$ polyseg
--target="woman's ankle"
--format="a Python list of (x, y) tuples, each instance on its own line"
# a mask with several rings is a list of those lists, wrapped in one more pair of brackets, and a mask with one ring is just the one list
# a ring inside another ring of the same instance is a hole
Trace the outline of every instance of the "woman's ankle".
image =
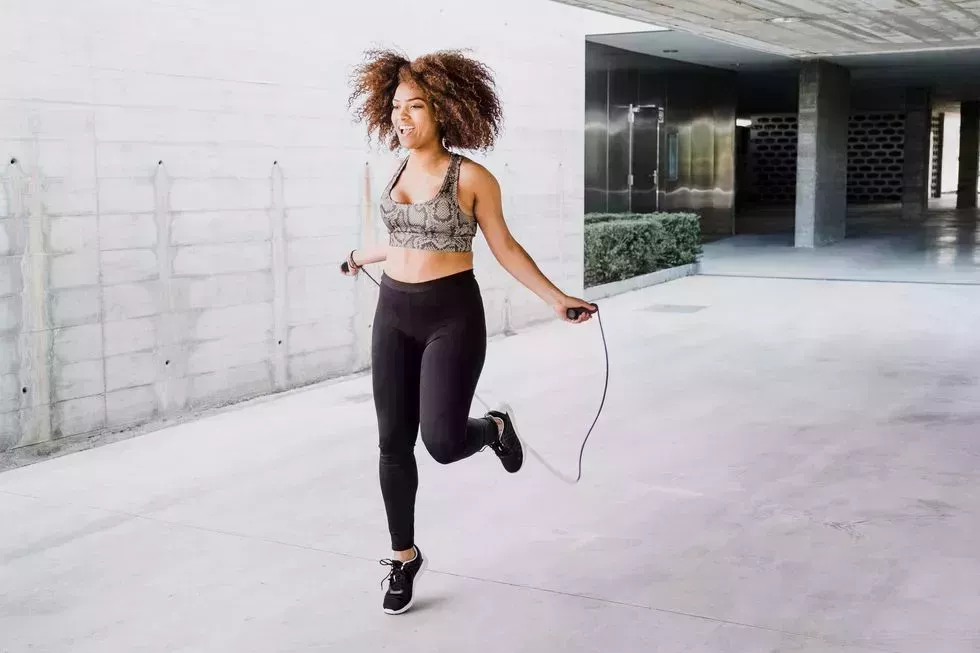
[(416, 551), (413, 545), (413, 548), (402, 551), (393, 551), (393, 558), (402, 562), (408, 562), (412, 560), (416, 557)]
[(503, 432), (504, 426), (503, 421), (498, 417), (488, 413), (485, 418), (490, 425), (485, 436), (485, 445), (489, 446), (498, 442)]

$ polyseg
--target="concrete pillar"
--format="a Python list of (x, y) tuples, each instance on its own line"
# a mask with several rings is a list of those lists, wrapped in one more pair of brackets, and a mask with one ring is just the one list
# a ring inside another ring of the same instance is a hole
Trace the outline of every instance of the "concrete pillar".
[(930, 180), (929, 174), (930, 168), (931, 97), (927, 89), (915, 88), (906, 90), (905, 109), (906, 113), (905, 128), (904, 160), (902, 206), (902, 220), (922, 220), (928, 211), (928, 203)]
[(960, 140), (959, 147), (959, 166), (957, 196), (957, 208), (977, 208), (978, 176), (980, 176), (980, 101), (962, 102), (961, 109)]
[(943, 111), (933, 117), (932, 130), (932, 150), (930, 170), (931, 177), (930, 182), (932, 186), (931, 197), (935, 199), (941, 198), (943, 185), (943, 165), (945, 154), (944, 134), (946, 127), (946, 115)]
[(831, 243), (844, 238), (845, 232), (847, 200), (847, 152), (850, 97), (850, 75), (848, 69), (823, 61), (810, 61), (805, 63), (800, 73), (799, 92), (799, 123), (795, 228), (795, 247), (812, 248)]

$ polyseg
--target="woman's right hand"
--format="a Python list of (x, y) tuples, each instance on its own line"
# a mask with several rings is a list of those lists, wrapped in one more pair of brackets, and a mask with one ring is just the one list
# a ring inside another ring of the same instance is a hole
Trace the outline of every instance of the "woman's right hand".
[[(554, 310), (563, 321), (577, 324), (585, 322), (592, 318), (592, 314), (598, 309), (595, 305), (578, 298), (565, 295), (563, 295), (559, 301), (553, 306)], [(577, 318), (572, 319), (567, 316), (567, 309), (582, 309)]]
[(353, 251), (348, 254), (346, 261), (341, 266), (341, 272), (346, 276), (352, 277), (357, 275), (360, 268), (355, 263), (353, 259)]

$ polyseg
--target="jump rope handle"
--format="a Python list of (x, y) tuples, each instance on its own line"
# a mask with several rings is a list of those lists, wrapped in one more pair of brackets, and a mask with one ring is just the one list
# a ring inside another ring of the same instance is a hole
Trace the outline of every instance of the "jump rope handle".
[[(586, 312), (587, 309), (575, 307), (576, 308), (568, 308), (566, 311), (566, 316), (571, 320), (576, 320), (582, 313)], [(593, 309), (588, 311), (590, 313), (594, 313), (598, 311), (598, 307), (594, 304), (592, 304)]]

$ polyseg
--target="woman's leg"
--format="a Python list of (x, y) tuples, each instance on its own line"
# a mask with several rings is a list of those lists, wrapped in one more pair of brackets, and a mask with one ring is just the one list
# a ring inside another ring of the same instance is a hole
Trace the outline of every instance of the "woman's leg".
[(414, 450), (419, 428), (419, 383), (422, 350), (420, 346), (396, 326), (395, 310), (383, 295), (379, 300), (372, 338), (372, 368), (373, 390), (379, 430), (379, 473), (381, 489), (386, 511), (392, 549), (396, 554), (403, 553), (409, 558), (414, 545), (415, 502), (418, 485), (418, 474)]
[(501, 440), (501, 432), (507, 435), (512, 428), (509, 416), (499, 415), (471, 418), (469, 412), (483, 367), (487, 349), (487, 334), (484, 307), (478, 283), (471, 275), (457, 277), (443, 287), (439, 295), (438, 319), (426, 336), (426, 345), (422, 358), (420, 399), (421, 403), (420, 422), (423, 442), (433, 459), (442, 464), (448, 464), (470, 456), (487, 446), (491, 447), (510, 469), (516, 471), (513, 460), (523, 454), (516, 437), (506, 443)]
[(436, 328), (429, 332), (422, 358), (420, 396), (421, 407), (420, 418), (422, 439), (431, 456), (440, 464), (448, 464), (468, 457), (489, 445), (509, 473), (517, 472), (523, 464), (523, 448), (517, 435), (512, 415), (507, 409), (490, 412), (483, 418), (471, 418), (469, 412), (485, 360), (487, 348), (487, 334), (484, 308), (480, 291), (475, 279), (463, 277), (441, 295), (444, 308)]
[(420, 398), (421, 404), (420, 422), (423, 442), (434, 460), (442, 464), (449, 464), (470, 456), (494, 442), (500, 434), (496, 422), (489, 418), (470, 418), (469, 413), (475, 390), (484, 364), (486, 349), (486, 332), (481, 310), (480, 316), (467, 316), (441, 328), (428, 340), (422, 357)]

